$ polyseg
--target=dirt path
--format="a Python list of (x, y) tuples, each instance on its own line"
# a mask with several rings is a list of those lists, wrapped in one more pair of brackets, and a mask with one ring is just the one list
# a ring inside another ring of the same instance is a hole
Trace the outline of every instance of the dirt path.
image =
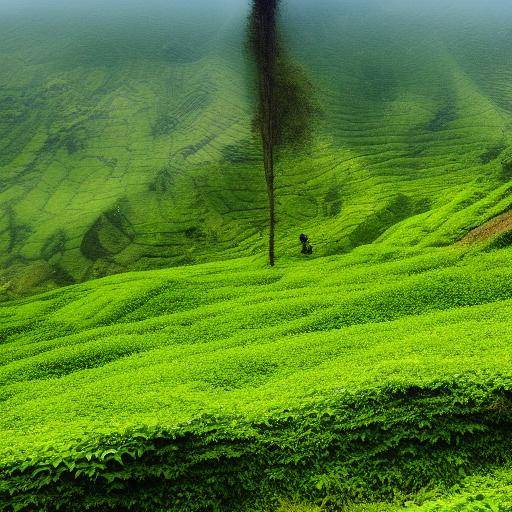
[(488, 240), (497, 234), (512, 231), (512, 210), (511, 210), (497, 216), (478, 227), (472, 230), (462, 239), (458, 243), (466, 245), (474, 244)]

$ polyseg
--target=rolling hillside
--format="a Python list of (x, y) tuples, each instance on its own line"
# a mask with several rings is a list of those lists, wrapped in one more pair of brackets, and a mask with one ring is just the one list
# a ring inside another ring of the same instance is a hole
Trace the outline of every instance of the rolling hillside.
[[(114, 273), (195, 263), (262, 253), (266, 227), (264, 184), (258, 147), (251, 134), (251, 94), (244, 40), (246, 8), (237, 1), (186, 9), (180, 2), (160, 3), (155, 0), (144, 6), (92, 5), (84, 13), (77, 7), (36, 9), (30, 17), (22, 10), (2, 16), (0, 91), (0, 161), (2, 221), (0, 253), (4, 294), (8, 297)], [(441, 4), (427, 13), (410, 13), (402, 3), (322, 1), (315, 9), (291, 0), (281, 15), (293, 56), (303, 64), (313, 82), (323, 114), (317, 125), (315, 144), (301, 155), (294, 151), (280, 157), (278, 185), (279, 255), (297, 254), (297, 233), (308, 231), (319, 255), (344, 253), (359, 245), (393, 238), (403, 245), (447, 245), (462, 237), (468, 230), (507, 208), (509, 168), (500, 163), (508, 155), (511, 95), (507, 16), (498, 17), (492, 7), (472, 15)]]
[[(244, 43), (248, 4), (237, 0), (163, 0), (69, 3), (0, 0), (0, 512), (399, 512), (512, 512), (512, 60), (512, 7), (500, 1), (390, 0), (289, 0), (282, 9), (281, 22), (289, 52), (311, 79), (320, 109), (311, 146), (279, 153), (277, 267), (266, 266), (266, 194), (259, 148), (251, 132), (252, 109), (251, 74)], [(300, 256), (298, 234), (309, 234), (315, 250), (311, 258)]]
[[(497, 479), (488, 474), (502, 464), (510, 464), (512, 299), (510, 248), (471, 256), (465, 248), (432, 250), (400, 255), (359, 249), (352, 254), (269, 269), (249, 258), (182, 268), (126, 274), (65, 288), (1, 307), (0, 384), (0, 470), (3, 476), (0, 492), (0, 510), (54, 510), (58, 505), (65, 510), (272, 510), (279, 500), (321, 502), (331, 510), (353, 501), (395, 500), (396, 507), (425, 503), (451, 494), (469, 510), (474, 496), (506, 505), (510, 496), (499, 490), (512, 484), (510, 471)], [(471, 476), (466, 496), (460, 481)]]

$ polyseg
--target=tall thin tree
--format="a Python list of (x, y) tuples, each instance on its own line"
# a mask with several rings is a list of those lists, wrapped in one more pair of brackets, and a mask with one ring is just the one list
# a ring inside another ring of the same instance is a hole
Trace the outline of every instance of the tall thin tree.
[(279, 47), (277, 31), (277, 16), (278, 0), (254, 0), (250, 20), (249, 42), (256, 64), (258, 100), (257, 105), (257, 112), (255, 118), (255, 126), (259, 132), (262, 145), (264, 168), (268, 200), (269, 224), (269, 236), (268, 253), (269, 263), (272, 267), (275, 263), (275, 178), (274, 157), (275, 135), (275, 101), (276, 71)]
[(278, 11), (280, 0), (252, 0), (252, 9), (249, 21), (249, 46), (255, 63), (256, 75), (257, 106), (253, 124), (262, 144), (263, 160), (268, 202), (269, 225), (268, 258), (271, 267), (275, 264), (276, 202), (275, 184), (275, 160), (277, 151), (280, 147), (297, 145), (310, 137), (309, 121), (319, 110), (313, 98), (311, 84), (302, 68), (293, 62), (286, 52), (282, 44), (278, 28)]

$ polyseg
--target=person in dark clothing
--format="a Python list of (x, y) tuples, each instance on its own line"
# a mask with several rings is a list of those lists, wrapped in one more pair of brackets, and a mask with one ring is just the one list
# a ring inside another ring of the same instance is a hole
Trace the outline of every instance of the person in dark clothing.
[(302, 245), (302, 248), (301, 253), (307, 255), (308, 255), (312, 254), (313, 250), (313, 249), (310, 243), (309, 244), (309, 239), (307, 235), (303, 234), (301, 234), (299, 238), (300, 241)]

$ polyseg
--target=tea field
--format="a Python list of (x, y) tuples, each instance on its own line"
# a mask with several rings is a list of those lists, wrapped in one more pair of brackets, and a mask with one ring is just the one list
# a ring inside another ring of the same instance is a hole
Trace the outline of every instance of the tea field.
[[(252, 100), (248, 59), (244, 41), (248, 4), (237, 0), (187, 3), (180, 0), (121, 3), (89, 1), (86, 7), (73, 0), (63, 6), (56, 0), (49, 0), (29, 10), (8, 8), (9, 0), (3, 0), (0, 17), (0, 294), (7, 299), (116, 273), (194, 264), (261, 254), (266, 244), (266, 201), (259, 147), (251, 132)], [(447, 246), (471, 229), (509, 208), (511, 103), (512, 99), (509, 26), (512, 9), (495, 0), (487, 7), (475, 0), (470, 13), (465, 2), (438, 2), (425, 12), (410, 12), (406, 2), (320, 0), (317, 7), (298, 0), (290, 0), (283, 6), (282, 22), (290, 52), (312, 81), (320, 112), (311, 146), (279, 155), (277, 185), (278, 215), (278, 257), (296, 255), (298, 234), (309, 233), (317, 256), (344, 254), (359, 246), (382, 240), (401, 246)]]
[(269, 510), (281, 500), (302, 499), (332, 507), (367, 500), (397, 500), (403, 503), (446, 492), (469, 474), (488, 474), (490, 468), (509, 463), (511, 417), (512, 269), (510, 248), (475, 254), (461, 247), (398, 254), (362, 248), (348, 255), (266, 268), (263, 262), (249, 258), (174, 269), (123, 274), (64, 288), (2, 306), (0, 360), (1, 502), (3, 510), (51, 510), (58, 502), (63, 510), (125, 510), (260, 510)]
[[(320, 110), (310, 146), (280, 152), (277, 167), (277, 266), (266, 266), (266, 196), (259, 148), (252, 132), (251, 70), (244, 44), (247, 4), (239, 0), (66, 2), (46, 0), (37, 6), (0, 0), (0, 511), (11, 512), (320, 512), (512, 512), (512, 62), (512, 7), (501, 2), (425, 0), (414, 5), (404, 0), (288, 0), (280, 15), (289, 52), (311, 80)], [(308, 233), (315, 251), (310, 258), (300, 255), (299, 233)]]

